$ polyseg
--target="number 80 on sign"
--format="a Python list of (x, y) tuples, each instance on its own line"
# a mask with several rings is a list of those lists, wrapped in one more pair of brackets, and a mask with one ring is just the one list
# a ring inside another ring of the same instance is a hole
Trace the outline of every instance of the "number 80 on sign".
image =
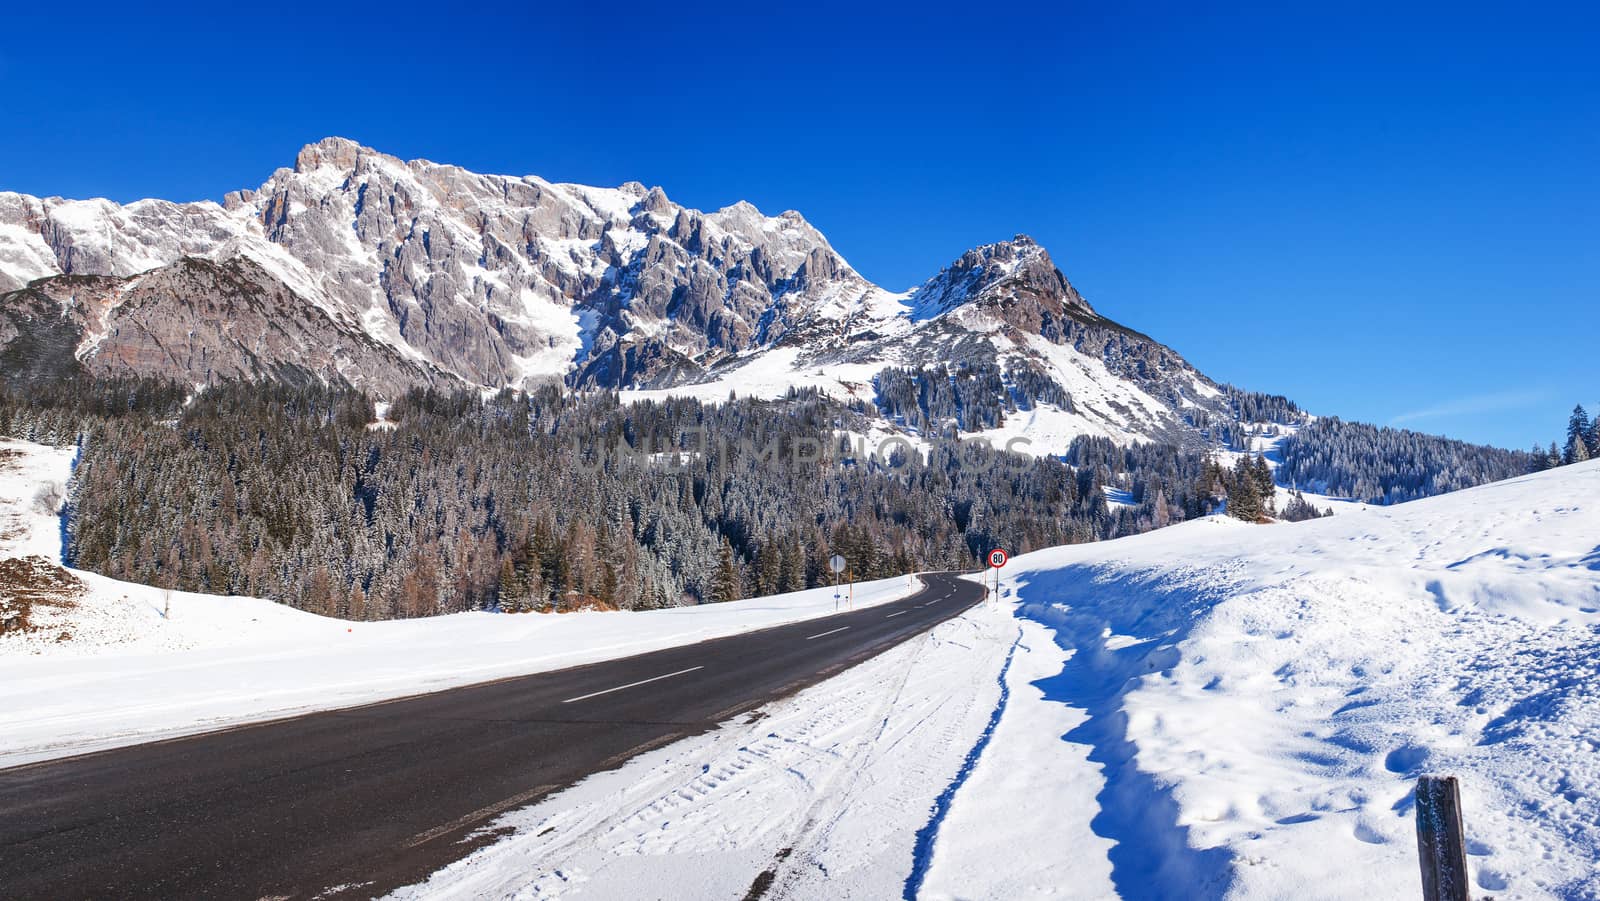
[(1008, 559), (1008, 553), (1001, 549), (995, 549), (990, 551), (987, 558), (989, 566), (996, 568), (1004, 567)]

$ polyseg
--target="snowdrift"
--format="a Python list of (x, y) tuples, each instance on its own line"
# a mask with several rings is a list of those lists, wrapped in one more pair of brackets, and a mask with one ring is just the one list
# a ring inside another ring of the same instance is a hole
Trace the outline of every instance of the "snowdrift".
[(1600, 465), (1587, 463), (1439, 497), (1297, 525), (1249, 526), (1216, 517), (1102, 545), (1053, 549), (1016, 558), (1009, 568), (1020, 617), (1048, 626), (1067, 657), (1060, 674), (1034, 683), (1044, 696), (1085, 713), (1085, 721), (1061, 740), (1086, 747), (1103, 775), (1094, 832), (1111, 840), (1112, 882), (1128, 897), (1334, 898), (1413, 897), (1419, 889), (1410, 791), (1421, 772), (1462, 777), (1471, 866), (1478, 889), (1501, 898), (1600, 898)]

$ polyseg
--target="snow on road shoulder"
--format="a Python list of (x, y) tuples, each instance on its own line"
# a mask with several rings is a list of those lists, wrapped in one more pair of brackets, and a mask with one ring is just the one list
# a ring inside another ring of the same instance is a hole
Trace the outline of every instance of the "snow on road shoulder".
[(1083, 710), (1068, 707), (1053, 698), (1062, 673), (1062, 656), (1048, 627), (1022, 618), (1016, 650), (1006, 680), (1008, 699), (990, 742), (953, 799), (934, 848), (919, 898), (1102, 899), (1114, 895), (1108, 856), (1113, 843), (1097, 832), (1097, 796), (1105, 785), (1088, 745), (1072, 741), (1089, 719)]
[[(318, 616), (260, 599), (171, 592), (72, 570), (87, 587), (71, 609), (55, 613), (48, 630), (0, 635), (0, 767), (319, 710), (339, 708), (511, 676), (583, 664), (829, 615), (837, 608), (831, 587), (729, 603), (629, 613), (499, 614), (479, 612), (401, 621), (351, 622)], [(60, 559), (57, 518), (33, 510), (39, 485), (65, 483), (73, 452), (20, 442), (7, 442), (0, 453), (0, 523), (11, 523), (3, 557), (22, 552)], [(856, 609), (904, 598), (922, 587), (915, 578), (902, 577), (855, 585)]]
[[(1110, 841), (1111, 880), (1123, 896), (1364, 898), (1413, 895), (1419, 885), (1411, 805), (1414, 781), (1421, 772), (1461, 776), (1474, 889), (1501, 898), (1600, 898), (1600, 695), (1600, 464), (1590, 463), (1347, 517), (1291, 525), (1253, 526), (1213, 518), (1107, 544), (1047, 550), (1012, 560), (1023, 617), (1051, 628), (1066, 658), (1059, 678), (1042, 683), (1048, 696), (1085, 719), (1064, 741), (1085, 746), (1104, 774), (1093, 831)], [(1037, 795), (1057, 792), (1047, 781), (1030, 786)]]
[(1019, 640), (1018, 625), (1001, 605), (986, 603), (827, 681), (708, 733), (639, 756), (616, 771), (598, 774), (529, 808), (508, 814), (487, 828), (514, 833), (439, 872), (428, 881), (395, 894), (397, 898), (591, 897), (740, 898), (760, 886), (763, 898), (896, 898), (905, 894), (922, 835), (931, 837), (936, 859), (945, 840), (937, 802), (944, 793), (964, 797), (963, 766), (994, 717), (1002, 695), (997, 677)]

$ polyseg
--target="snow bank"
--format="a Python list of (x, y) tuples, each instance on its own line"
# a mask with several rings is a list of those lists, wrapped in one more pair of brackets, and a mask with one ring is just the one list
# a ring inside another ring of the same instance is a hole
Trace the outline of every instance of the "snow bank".
[[(1501, 898), (1600, 898), (1600, 695), (1600, 464), (1587, 464), (1327, 521), (1260, 527), (1213, 518), (1103, 545), (1053, 549), (1014, 559), (1019, 615), (1050, 628), (1068, 658), (1058, 676), (1038, 683), (1047, 697), (1085, 716), (1082, 725), (1062, 736), (1103, 769), (1093, 832), (1109, 841), (1113, 883), (1122, 895), (1252, 898), (1413, 896), (1419, 888), (1410, 794), (1420, 773), (1456, 774), (1462, 778), (1471, 867), (1478, 889)], [(1035, 781), (1030, 792), (1056, 791)]]
[[(836, 610), (832, 588), (712, 605), (633, 613), (509, 614), (469, 613), (406, 621), (350, 622), (317, 616), (259, 599), (170, 592), (73, 570), (88, 586), (77, 606), (35, 633), (0, 636), (0, 767), (312, 711), (350, 706), (499, 678), (588, 663), (831, 614)], [(59, 559), (57, 518), (31, 511), (39, 484), (65, 482), (73, 453), (20, 442), (0, 443), (0, 533), (0, 557), (32, 553)], [(905, 597), (921, 584), (903, 577), (856, 585), (855, 606), (872, 606)]]

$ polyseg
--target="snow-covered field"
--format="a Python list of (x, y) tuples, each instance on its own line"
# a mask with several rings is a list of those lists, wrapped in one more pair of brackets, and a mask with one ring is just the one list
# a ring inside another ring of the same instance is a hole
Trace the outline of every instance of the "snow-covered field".
[[(577, 665), (830, 614), (836, 609), (831, 588), (730, 603), (635, 613), (508, 614), (470, 613), (415, 620), (359, 623), (316, 616), (264, 600), (171, 592), (73, 571), (88, 587), (73, 610), (47, 612), (36, 631), (0, 636), (0, 767), (305, 712), (361, 704), (507, 676)], [(0, 558), (33, 554), (59, 559), (60, 540), (56, 517), (40, 513), (34, 499), (40, 485), (66, 481), (73, 452), (13, 441), (0, 441), (0, 537)], [(909, 578), (897, 578), (855, 586), (856, 607), (896, 600), (921, 587)]]
[(738, 897), (761, 876), (768, 898), (1417, 898), (1420, 891), (1410, 793), (1420, 772), (1461, 777), (1475, 893), (1510, 898), (1595, 899), (1600, 890), (1600, 463), (1590, 463), (1392, 508), (1354, 509), (1346, 516), (1295, 525), (1253, 526), (1218, 517), (1116, 542), (1046, 550), (1010, 562), (1004, 602), (986, 604), (879, 658), (707, 735), (653, 752), (498, 822), (513, 832), (401, 897), (637, 897)]

